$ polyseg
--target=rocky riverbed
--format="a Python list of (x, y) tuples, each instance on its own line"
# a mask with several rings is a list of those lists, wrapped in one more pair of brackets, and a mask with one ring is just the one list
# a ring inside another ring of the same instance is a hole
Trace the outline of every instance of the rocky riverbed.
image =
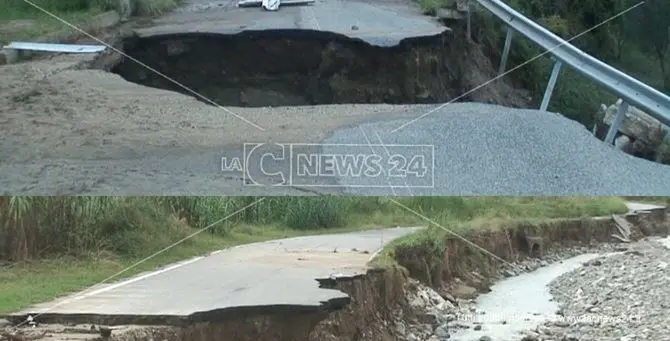
[[(546, 255), (541, 259), (529, 259), (500, 266), (498, 283), (492, 287), (492, 292), (475, 298), (464, 284), (455, 297), (440, 294), (416, 282), (412, 282), (413, 288), (407, 297), (416, 312), (416, 319), (401, 321), (399, 316), (395, 323), (396, 330), (409, 341), (425, 340), (430, 341), (605, 341), (670, 340), (670, 250), (657, 239), (647, 239), (629, 244), (602, 244), (560, 250)], [(502, 306), (507, 303), (523, 305), (518, 311)], [(523, 300), (515, 301), (515, 297), (524, 294)], [(538, 276), (543, 277), (548, 283), (542, 283)], [(508, 296), (501, 300), (494, 296)], [(510, 290), (510, 284), (517, 288)]]
[(613, 341), (670, 340), (670, 254), (670, 250), (658, 240), (648, 239), (632, 244), (628, 250), (610, 257), (601, 257), (590, 262), (580, 269), (561, 276), (552, 283), (551, 288), (552, 293), (561, 304), (560, 314), (567, 317), (558, 323), (550, 323), (543, 329), (552, 337), (544, 336), (536, 339)]

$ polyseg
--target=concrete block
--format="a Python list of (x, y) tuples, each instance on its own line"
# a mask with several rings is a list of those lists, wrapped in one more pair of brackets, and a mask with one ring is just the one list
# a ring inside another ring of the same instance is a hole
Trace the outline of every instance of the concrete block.
[[(666, 136), (669, 128), (665, 127), (662, 123), (643, 111), (631, 106), (630, 105), (619, 128), (620, 132), (643, 142), (648, 145), (653, 149), (657, 148)], [(615, 104), (608, 107), (605, 113), (603, 121), (606, 125), (610, 125), (614, 119), (623, 100), (619, 99)]]

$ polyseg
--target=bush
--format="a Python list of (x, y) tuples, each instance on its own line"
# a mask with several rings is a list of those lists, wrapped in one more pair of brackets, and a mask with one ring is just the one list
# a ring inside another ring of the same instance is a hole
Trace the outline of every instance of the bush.
[[(48, 11), (53, 12), (72, 12), (86, 10), (98, 4), (94, 1), (90, 0), (32, 0), (31, 2), (40, 7)], [(33, 6), (21, 0), (13, 0), (16, 4), (15, 6), (25, 9), (36, 10)]]
[(186, 236), (186, 231), (181, 229), (177, 225), (170, 221), (167, 212), (160, 207), (147, 200), (131, 200), (118, 204), (99, 224), (99, 228), (91, 227), (95, 229), (99, 229), (100, 249), (113, 252), (118, 255), (132, 257), (147, 256), (147, 250), (160, 250)]
[[(109, 251), (121, 256), (137, 257), (170, 245), (198, 229), (207, 228), (210, 233), (225, 235), (237, 225), (302, 230), (326, 229), (349, 226), (358, 228), (374, 226), (373, 217), (381, 215), (385, 217), (384, 224), (425, 222), (390, 201), (394, 200), (444, 226), (479, 219), (512, 218), (550, 218), (585, 215), (606, 215), (616, 211), (627, 211), (621, 198), (518, 198), (496, 197), (398, 197), (391, 199), (380, 197), (335, 197), (331, 196), (297, 197), (267, 197), (261, 201), (256, 197), (62, 197), (0, 197), (0, 259), (21, 260), (59, 255), (78, 255)], [(225, 221), (213, 226), (211, 225), (227, 217)], [(256, 204), (240, 212), (243, 207)]]
[[(269, 197), (236, 215), (219, 226), (211, 228), (214, 233), (225, 233), (226, 227), (243, 221), (252, 224), (282, 224), (290, 228), (304, 229), (341, 227), (346, 223), (348, 214), (352, 213), (356, 199), (323, 196), (325, 197)], [(165, 199), (171, 209), (187, 219), (190, 225), (199, 228), (203, 228), (216, 221), (259, 200), (257, 197), (176, 197)], [(360, 209), (377, 209), (378, 204), (373, 200), (366, 200), (367, 204)]]
[(289, 197), (288, 203), (282, 221), (285, 225), (291, 228), (302, 229), (325, 228), (332, 228), (344, 226), (347, 220), (347, 214), (351, 212), (348, 200), (342, 200), (343, 198), (327, 196), (321, 197)]
[(181, 4), (181, 0), (131, 0), (135, 2), (135, 12), (134, 14), (142, 16), (156, 16), (161, 15), (177, 7)]
[[(561, 71), (550, 101), (548, 110), (559, 113), (568, 118), (576, 121), (590, 129), (594, 122), (594, 116), (601, 103), (613, 103), (617, 98), (601, 85), (587, 78), (576, 70), (564, 65)], [(539, 48), (536, 44), (519, 34), (515, 34), (510, 51), (507, 70), (517, 68), (508, 75), (519, 85), (531, 91), (534, 95), (533, 106), (537, 108), (543, 99), (553, 65), (550, 54)], [(506, 26), (498, 19), (485, 10), (481, 10), (476, 13), (477, 33), (477, 40), (483, 44), (494, 65), (499, 63), (506, 33)], [(538, 20), (557, 34), (566, 38), (571, 38), (572, 34), (567, 20), (557, 15), (551, 15)], [(528, 12), (541, 11), (534, 7), (521, 12)], [(540, 58), (535, 57), (544, 53)]]
[[(119, 10), (119, 0), (32, 0), (31, 2), (45, 10), (54, 13), (65, 13), (85, 11), (96, 8), (104, 10)], [(134, 15), (147, 16), (156, 16), (161, 15), (181, 5), (183, 0), (129, 0)], [(12, 12), (16, 11), (23, 13), (44, 14), (39, 10), (22, 0), (0, 0), (0, 11), (5, 12)]]

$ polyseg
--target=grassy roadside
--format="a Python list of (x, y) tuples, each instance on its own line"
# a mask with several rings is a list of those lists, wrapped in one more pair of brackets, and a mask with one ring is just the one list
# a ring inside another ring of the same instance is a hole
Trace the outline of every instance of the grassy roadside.
[[(465, 238), (469, 237), (472, 233), (513, 227), (521, 225), (541, 226), (541, 223), (551, 219), (605, 216), (612, 214), (619, 214), (628, 212), (625, 201), (651, 202), (640, 197), (631, 198), (611, 197), (589, 198), (563, 198), (555, 202), (550, 198), (517, 198), (511, 204), (504, 199), (489, 207), (489, 213), (494, 212), (498, 213), (471, 216), (465, 219), (453, 218), (449, 219), (439, 218), (431, 218), (433, 222), (423, 219), (427, 228), (392, 241), (371, 261), (370, 265), (378, 267), (390, 267), (398, 265), (395, 259), (395, 251), (399, 248), (410, 248), (419, 247), (432, 253), (441, 258), (444, 251), (444, 241), (446, 237), (456, 234)], [(487, 200), (498, 200), (493, 197)], [(498, 214), (502, 211), (508, 214)]]
[[(5, 43), (13, 40), (33, 38), (65, 30), (66, 32), (77, 33), (62, 22), (63, 20), (80, 28), (95, 16), (109, 10), (117, 10), (119, 0), (31, 0), (30, 2), (38, 6), (41, 10), (22, 0), (0, 0), (0, 42)], [(128, 0), (132, 5), (133, 11), (132, 15), (147, 17), (158, 16), (181, 5), (182, 0)], [(54, 16), (61, 18), (58, 21)]]
[[(233, 246), (276, 239), (321, 233), (337, 233), (357, 230), (353, 228), (343, 228), (318, 231), (279, 229), (273, 227), (241, 226), (241, 231), (235, 231), (225, 237), (206, 233), (199, 234), (187, 243), (171, 249), (155, 257), (138, 264), (145, 258), (122, 257), (106, 252), (75, 257), (62, 256), (58, 258), (24, 262), (19, 264), (12, 264), (0, 269), (0, 314), (13, 312), (37, 303), (48, 301), (66, 294), (79, 291), (103, 281), (110, 283), (131, 277), (160, 267)], [(159, 250), (147, 250), (151, 253)]]
[[(152, 197), (114, 198), (58, 197), (49, 198), (7, 198), (1, 205), (6, 217), (38, 215), (36, 234), (27, 225), (13, 226), (11, 232), (23, 228), (32, 241), (27, 259), (0, 267), (0, 313), (7, 313), (72, 292), (80, 290), (104, 280), (141, 260), (246, 205), (257, 198), (233, 197), (158, 198)], [(224, 223), (220, 224), (116, 277), (112, 281), (118, 280), (171, 263), (239, 244), (310, 234), (331, 233), (382, 227), (428, 225), (422, 218), (396, 204), (395, 200), (406, 207), (443, 225), (461, 229), (485, 228), (517, 219), (538, 219), (605, 215), (626, 210), (622, 198), (598, 198), (400, 197), (392, 199), (375, 197), (282, 197), (267, 199)], [(428, 240), (439, 240), (439, 230), (431, 230), (401, 239), (395, 243), (424, 243)], [(9, 225), (5, 225), (5, 233), (0, 229), (0, 261), (7, 258), (7, 249), (3, 257), (2, 245), (8, 245)], [(54, 250), (40, 252), (44, 248)], [(62, 233), (66, 238), (58, 239)]]
[(25, 2), (21, 0), (0, 0), (0, 42), (5, 43), (13, 40), (26, 39), (47, 35), (48, 34), (65, 30), (75, 32), (61, 21), (52, 16), (56, 16), (62, 20), (79, 27), (84, 24), (93, 17), (103, 12), (108, 9), (102, 1), (94, 3), (88, 3), (72, 1), (71, 5), (67, 4), (68, 0), (60, 2), (45, 0), (30, 1), (33, 3), (53, 15), (49, 15)]
[(625, 197), (626, 200), (634, 202), (646, 203), (660, 205), (666, 205), (670, 204), (670, 197)]

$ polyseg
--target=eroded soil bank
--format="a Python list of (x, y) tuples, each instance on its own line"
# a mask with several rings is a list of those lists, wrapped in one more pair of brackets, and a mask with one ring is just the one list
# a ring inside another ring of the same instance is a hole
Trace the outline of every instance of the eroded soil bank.
[[(470, 93), (472, 89), (489, 80), (494, 71), (489, 60), (477, 45), (465, 42), (462, 34), (451, 31), (441, 35), (407, 39), (392, 47), (377, 47), (360, 40), (326, 32), (299, 30), (277, 30), (271, 31), (245, 32), (233, 35), (193, 33), (127, 38), (122, 42), (124, 52), (133, 57), (114, 62), (106, 67), (129, 81), (147, 86), (193, 94), (192, 90), (220, 105), (246, 107), (316, 105), (320, 104), (377, 103), (399, 104), (440, 103), (454, 99), (499, 104), (514, 107), (526, 107), (528, 98), (522, 92), (500, 82)], [(153, 72), (137, 62), (138, 61), (161, 73)]]
[[(162, 340), (187, 341), (229, 340), (316, 341), (361, 341), (420, 340), (439, 341), (458, 338), (464, 329), (482, 330), (481, 324), (467, 320), (464, 313), (485, 314), (476, 310), (472, 300), (480, 294), (489, 292), (491, 284), (499, 279), (518, 275), (576, 255), (595, 250), (599, 252), (620, 251), (628, 246), (612, 243), (612, 235), (618, 231), (612, 218), (587, 219), (562, 219), (540, 224), (531, 224), (480, 232), (469, 236), (469, 240), (490, 251), (494, 255), (484, 255), (454, 239), (446, 239), (443, 257), (435, 257), (428, 251), (417, 246), (398, 249), (398, 262), (408, 269), (393, 268), (369, 271), (366, 275), (350, 278), (320, 280), (320, 286), (342, 290), (350, 295), (351, 301), (341, 309), (327, 306), (320, 311), (299, 311), (295, 309), (279, 309), (274, 313), (242, 312), (207, 322), (207, 316), (200, 316), (179, 326), (136, 327), (118, 326), (109, 339), (129, 341)], [(653, 235), (667, 236), (669, 226), (665, 209), (646, 213), (628, 214), (625, 219), (633, 226), (631, 240)], [(81, 333), (76, 337), (62, 327), (59, 331), (53, 331), (47, 336), (49, 340), (82, 339)], [(575, 286), (569, 278), (585, 275), (583, 269), (577, 274), (564, 275), (552, 288)], [(529, 333), (527, 340), (547, 340), (552, 339)], [(574, 309), (592, 309), (597, 303), (589, 302)], [(618, 268), (627, 261), (613, 258), (614, 266)], [(568, 329), (562, 335), (569, 338), (574, 329)], [(552, 333), (559, 335), (558, 326), (552, 326)], [(88, 339), (94, 338), (95, 332), (88, 332)], [(631, 334), (631, 330), (622, 330), (623, 335)], [(91, 325), (84, 325), (80, 330), (90, 329)], [(589, 278), (602, 276), (595, 272)], [(571, 307), (569, 300), (561, 304)], [(633, 251), (627, 257), (637, 257)], [(591, 333), (599, 328), (591, 326)], [(655, 254), (651, 252), (647, 255), (653, 258)], [(420, 280), (411, 279), (410, 274)]]

